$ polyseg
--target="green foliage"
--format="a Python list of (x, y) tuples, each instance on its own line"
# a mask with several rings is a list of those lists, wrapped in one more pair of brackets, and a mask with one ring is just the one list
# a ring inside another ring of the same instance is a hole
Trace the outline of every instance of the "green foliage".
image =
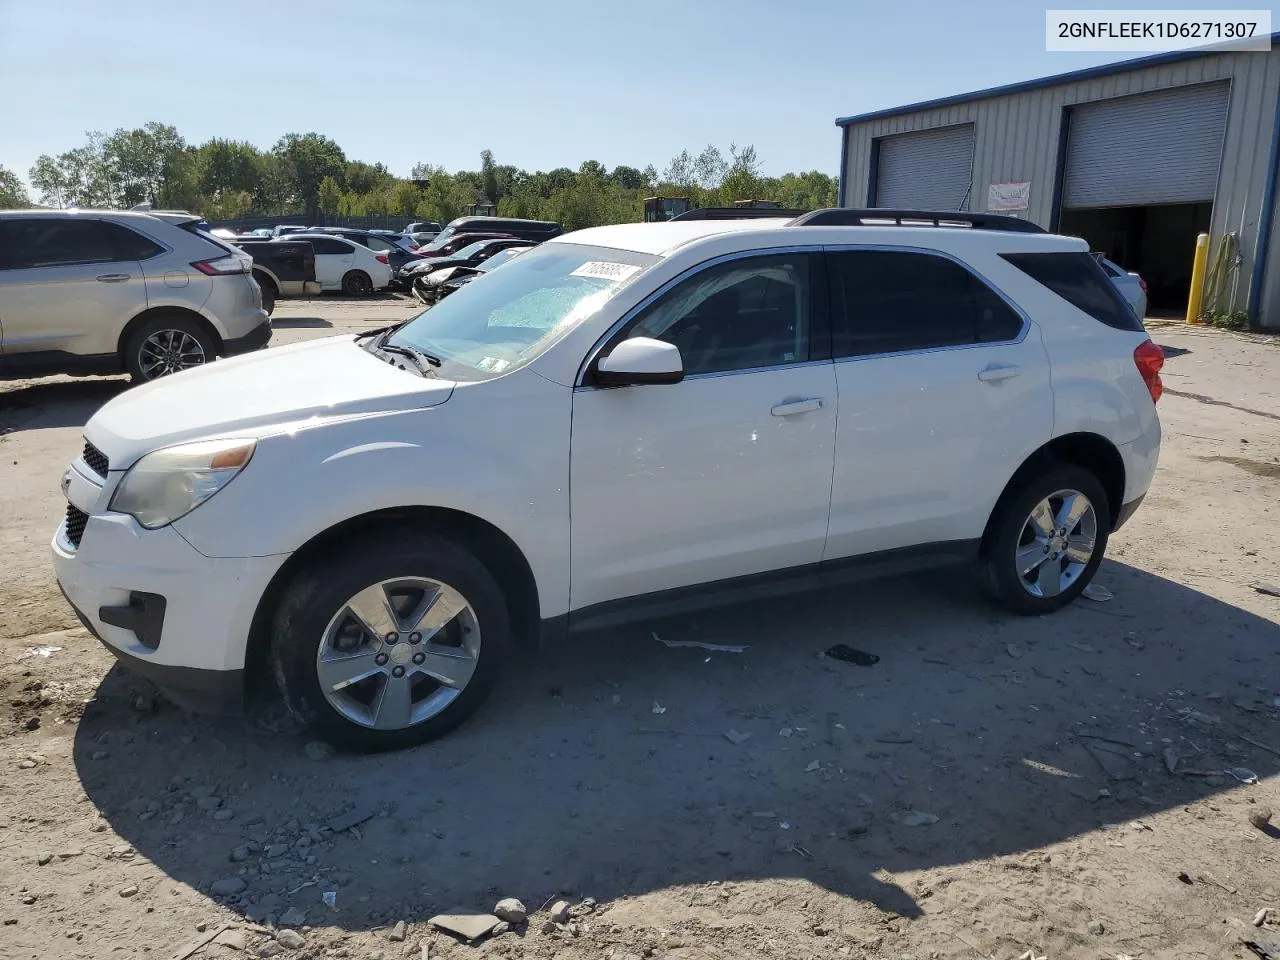
[(1240, 310), (1225, 312), (1210, 310), (1204, 314), (1203, 322), (1207, 325), (1223, 329), (1236, 330), (1241, 330), (1246, 328), (1248, 324), (1248, 316), (1246, 311)]
[[(150, 122), (139, 129), (87, 134), (87, 143), (57, 156), (41, 155), (27, 177), (44, 202), (60, 206), (123, 206), (147, 200), (167, 208), (187, 209), (215, 219), (230, 219), (253, 214), (287, 214), (312, 223), (321, 215), (389, 216), (450, 222), (474, 204), (495, 202), (500, 215), (561, 221), (567, 229), (642, 220), (645, 196), (687, 197), (693, 207), (728, 205), (738, 200), (771, 199), (789, 208), (810, 209), (836, 204), (836, 181), (819, 170), (764, 177), (754, 146), (729, 145), (728, 156), (711, 144), (695, 156), (683, 150), (659, 174), (657, 168), (619, 165), (610, 170), (597, 160), (585, 160), (576, 171), (567, 167), (531, 172), (496, 162), (491, 151), (482, 151), (480, 170), (451, 172), (425, 161), (414, 165), (409, 179), (398, 178), (382, 164), (348, 159), (337, 143), (317, 133), (287, 134), (268, 152), (242, 141), (215, 138), (199, 145), (187, 145), (174, 127)], [(0, 171), (0, 204), (26, 201), (17, 178)]]
[(13, 208), (23, 208), (29, 206), (30, 202), (22, 183), (17, 174), (0, 165), (0, 209)]

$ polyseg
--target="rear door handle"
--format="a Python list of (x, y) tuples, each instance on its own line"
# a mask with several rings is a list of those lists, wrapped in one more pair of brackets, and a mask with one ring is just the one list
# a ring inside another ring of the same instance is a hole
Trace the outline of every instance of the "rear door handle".
[(771, 407), (771, 414), (776, 417), (784, 417), (802, 414), (819, 410), (822, 406), (822, 398), (805, 398), (807, 399), (788, 400)]
[(129, 274), (104, 274), (96, 277), (96, 280), (100, 282), (111, 283), (117, 283), (126, 281), (130, 279)]
[(993, 364), (978, 372), (978, 379), (985, 382), (999, 382), (1019, 376), (1022, 372), (1019, 366), (1013, 365), (997, 365)]

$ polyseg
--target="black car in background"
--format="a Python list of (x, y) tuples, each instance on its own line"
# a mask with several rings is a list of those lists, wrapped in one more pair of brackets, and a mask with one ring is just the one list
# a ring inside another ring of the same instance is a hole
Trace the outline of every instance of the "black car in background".
[(429, 259), (403, 268), (393, 279), (393, 287), (398, 283), (411, 287), (416, 296), (422, 297), (422, 292), (427, 286), (425, 282), (430, 275), (452, 268), (474, 267), (503, 251), (514, 248), (524, 249), (537, 245), (532, 241), (509, 237), (482, 239), (464, 247), (451, 256)]
[(486, 260), (472, 266), (454, 266), (430, 272), (415, 283), (415, 295), (421, 290), (419, 298), (430, 305), (437, 302), (473, 280), (508, 262), (527, 251), (529, 246), (507, 248), (496, 253)]

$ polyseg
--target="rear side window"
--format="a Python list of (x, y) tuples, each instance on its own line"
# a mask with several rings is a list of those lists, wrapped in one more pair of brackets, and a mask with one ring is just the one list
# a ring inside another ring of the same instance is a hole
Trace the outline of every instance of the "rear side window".
[(306, 237), (307, 241), (311, 243), (316, 255), (349, 255), (352, 251), (351, 246), (340, 240), (318, 237)]
[(828, 264), (834, 304), (833, 351), (835, 357), (852, 357), (1013, 340), (1020, 334), (1024, 321), (992, 288), (961, 265), (941, 256), (926, 253), (863, 250), (828, 253)]
[(1016, 253), (1002, 254), (1003, 258), (1023, 272), (1099, 322), (1116, 329), (1140, 332), (1144, 329), (1141, 322), (1117, 290), (1105, 271), (1089, 253), (1081, 252), (1063, 253)]
[(66, 265), (119, 262), (147, 259), (163, 251), (161, 246), (133, 231), (113, 223), (93, 219), (33, 218), (0, 221), (0, 269), (19, 269)]

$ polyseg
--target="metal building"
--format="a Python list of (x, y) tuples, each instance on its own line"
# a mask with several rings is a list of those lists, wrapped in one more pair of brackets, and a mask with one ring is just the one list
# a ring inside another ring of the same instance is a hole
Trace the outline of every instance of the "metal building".
[(1224, 312), (1247, 310), (1253, 325), (1280, 329), (1280, 225), (1277, 221), (1277, 179), (1280, 162), (1280, 45), (1275, 33), (1271, 52), (1180, 51), (839, 119), (842, 136), (840, 205), (1003, 212), (1027, 218), (1052, 230), (1082, 236), (1117, 263), (1142, 274), (1148, 284), (1152, 313), (1185, 311), (1196, 234), (1210, 232), (1211, 295), (1204, 306)]

